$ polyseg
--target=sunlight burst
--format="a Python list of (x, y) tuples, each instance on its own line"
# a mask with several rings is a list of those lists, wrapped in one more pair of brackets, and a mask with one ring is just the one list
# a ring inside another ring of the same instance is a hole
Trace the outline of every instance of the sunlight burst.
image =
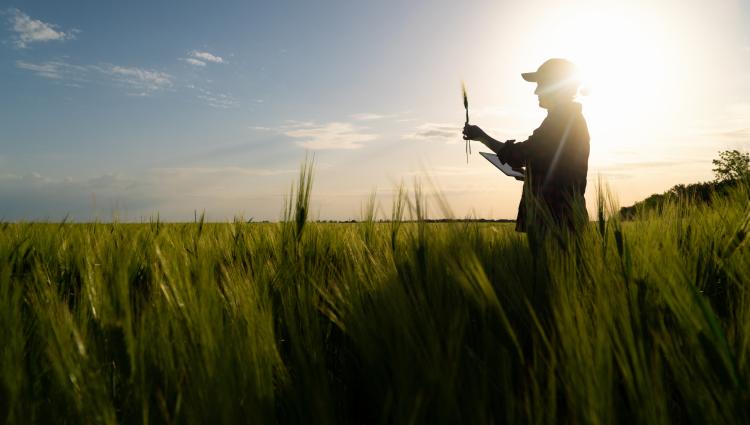
[(636, 136), (645, 131), (656, 132), (661, 124), (659, 118), (669, 106), (670, 69), (675, 65), (670, 61), (667, 35), (657, 25), (653, 17), (640, 14), (636, 11), (619, 8), (574, 14), (566, 19), (556, 19), (555, 23), (545, 27), (549, 29), (542, 49), (553, 55), (568, 58), (579, 66), (585, 95), (579, 99), (585, 106), (585, 112), (592, 134), (597, 136), (598, 148), (618, 148), (626, 144), (631, 148), (641, 145)]

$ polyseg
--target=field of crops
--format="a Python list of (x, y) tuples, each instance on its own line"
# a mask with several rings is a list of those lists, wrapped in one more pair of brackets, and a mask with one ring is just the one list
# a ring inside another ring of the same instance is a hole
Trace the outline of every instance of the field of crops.
[(0, 223), (0, 423), (461, 423), (474, 424), (497, 423), (741, 423), (750, 421), (750, 291), (750, 269), (748, 189), (743, 187), (707, 206), (673, 204), (624, 223), (608, 216), (603, 203), (600, 216), (577, 239), (559, 232), (516, 234), (511, 224), (424, 223), (424, 201), (419, 192), (405, 191), (395, 199), (390, 221), (349, 224), (322, 224), (306, 220), (311, 186), (307, 169), (281, 223), (158, 223), (138, 224)]

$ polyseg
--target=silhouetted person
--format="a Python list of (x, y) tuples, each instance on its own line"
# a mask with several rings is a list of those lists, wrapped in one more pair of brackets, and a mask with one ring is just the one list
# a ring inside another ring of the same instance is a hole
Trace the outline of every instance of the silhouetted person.
[(516, 230), (525, 232), (532, 218), (538, 225), (542, 215), (529, 213), (533, 207), (530, 202), (539, 201), (537, 205), (548, 210), (552, 219), (558, 224), (575, 230), (587, 219), (584, 194), (586, 188), (590, 138), (580, 104), (573, 101), (580, 86), (575, 65), (565, 59), (550, 59), (542, 64), (536, 72), (521, 74), (526, 81), (538, 83), (535, 92), (539, 99), (539, 106), (548, 110), (547, 117), (526, 141), (515, 144), (513, 140), (502, 143), (492, 138), (477, 126), (467, 124), (463, 131), (464, 139), (480, 141), (497, 154), (500, 160), (514, 167), (525, 167), (523, 194), (518, 211)]

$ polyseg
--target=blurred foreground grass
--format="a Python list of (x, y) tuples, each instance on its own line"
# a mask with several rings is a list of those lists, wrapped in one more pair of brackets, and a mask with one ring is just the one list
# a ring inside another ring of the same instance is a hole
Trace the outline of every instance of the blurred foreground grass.
[(372, 201), (364, 223), (322, 224), (307, 221), (311, 169), (305, 168), (282, 223), (170, 224), (0, 224), (0, 422), (15, 423), (637, 423), (737, 423), (750, 421), (750, 308), (750, 270), (748, 189), (745, 185), (708, 206), (669, 204), (658, 214), (644, 213), (630, 223), (607, 218), (605, 201), (599, 219), (575, 239), (564, 234), (526, 237), (504, 224), (406, 222), (405, 216), (423, 217), (423, 195), (402, 191), (395, 200), (390, 222), (375, 223)]

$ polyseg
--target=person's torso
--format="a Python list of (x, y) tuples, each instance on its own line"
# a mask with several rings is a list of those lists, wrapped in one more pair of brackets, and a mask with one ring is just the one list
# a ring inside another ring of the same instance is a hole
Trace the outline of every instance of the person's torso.
[(571, 103), (549, 111), (548, 115), (539, 128), (538, 136), (532, 142), (538, 144), (535, 155), (527, 161), (527, 167), (534, 192), (545, 193), (575, 190), (581, 192), (585, 191), (590, 147), (590, 139), (586, 122), (581, 111), (581, 105), (577, 103)]

